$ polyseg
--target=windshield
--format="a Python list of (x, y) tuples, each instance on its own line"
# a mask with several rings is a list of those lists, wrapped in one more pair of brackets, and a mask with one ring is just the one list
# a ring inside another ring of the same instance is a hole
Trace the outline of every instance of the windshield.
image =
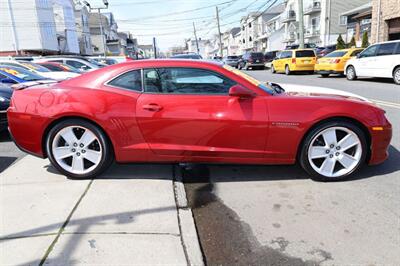
[(265, 84), (256, 79), (249, 75), (239, 70), (228, 65), (224, 65), (223, 68), (245, 79), (249, 82), (265, 91), (266, 92), (270, 94), (274, 94), (277, 92), (275, 92)]
[(24, 69), (20, 67), (6, 66), (2, 67), (0, 67), (0, 71), (1, 70), (10, 74), (25, 81), (30, 81), (42, 80), (47, 79), (41, 76)]
[(28, 68), (38, 72), (51, 72), (50, 70), (42, 66), (35, 63), (24, 61), (19, 61), (21, 65), (22, 65)]
[(328, 54), (325, 56), (323, 57), (328, 58), (339, 57), (343, 57), (347, 52), (348, 51), (336, 51), (332, 52)]

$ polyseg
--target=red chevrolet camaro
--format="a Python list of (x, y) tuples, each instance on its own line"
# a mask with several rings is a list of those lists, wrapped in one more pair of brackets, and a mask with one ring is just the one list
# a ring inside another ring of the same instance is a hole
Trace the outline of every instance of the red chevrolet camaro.
[(143, 60), (113, 65), (63, 82), (44, 84), (23, 84), (16, 88), (8, 113), (9, 129), (17, 145), (23, 150), (49, 160), (62, 173), (73, 178), (88, 178), (100, 175), (114, 160), (119, 163), (138, 162), (155, 162), (176, 163), (180, 162), (205, 163), (271, 164), (289, 164), (300, 163), (313, 179), (327, 181), (344, 179), (366, 163), (373, 165), (383, 162), (387, 158), (392, 129), (382, 110), (365, 99), (349, 94), (285, 91), (279, 84), (262, 83), (243, 73), (230, 67), (211, 62), (186, 60)]

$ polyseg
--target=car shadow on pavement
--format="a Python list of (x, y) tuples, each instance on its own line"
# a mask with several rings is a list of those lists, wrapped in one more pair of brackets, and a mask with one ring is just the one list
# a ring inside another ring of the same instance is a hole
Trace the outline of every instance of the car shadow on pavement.
[(6, 169), (19, 158), (15, 157), (1, 156), (0, 156), (0, 173)]

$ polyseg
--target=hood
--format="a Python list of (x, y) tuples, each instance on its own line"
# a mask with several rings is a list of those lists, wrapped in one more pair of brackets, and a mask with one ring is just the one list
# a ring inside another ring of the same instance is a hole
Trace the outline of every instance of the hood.
[(323, 87), (311, 86), (292, 84), (282, 84), (278, 84), (285, 90), (286, 94), (292, 96), (315, 97), (329, 97), (343, 99), (352, 100), (356, 100), (364, 102), (373, 103), (366, 98), (359, 95), (344, 91), (333, 89)]
[(40, 75), (47, 78), (52, 79), (59, 81), (67, 79), (76, 77), (80, 75), (81, 74), (70, 72), (40, 72)]

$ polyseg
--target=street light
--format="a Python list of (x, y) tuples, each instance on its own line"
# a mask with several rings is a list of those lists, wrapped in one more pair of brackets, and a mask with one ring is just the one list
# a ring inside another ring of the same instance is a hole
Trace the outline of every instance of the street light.
[(102, 40), (103, 44), (104, 56), (105, 59), (107, 57), (106, 52), (107, 48), (106, 47), (106, 41), (103, 32), (103, 27), (102, 23), (101, 14), (100, 10), (103, 9), (108, 9), (108, 4), (109, 6), (108, 0), (103, 0), (105, 7), (100, 7), (92, 8), (90, 4), (86, 1), (83, 1), (84, 4), (88, 7), (90, 11), (93, 9), (97, 9), (99, 17), (100, 33)]

